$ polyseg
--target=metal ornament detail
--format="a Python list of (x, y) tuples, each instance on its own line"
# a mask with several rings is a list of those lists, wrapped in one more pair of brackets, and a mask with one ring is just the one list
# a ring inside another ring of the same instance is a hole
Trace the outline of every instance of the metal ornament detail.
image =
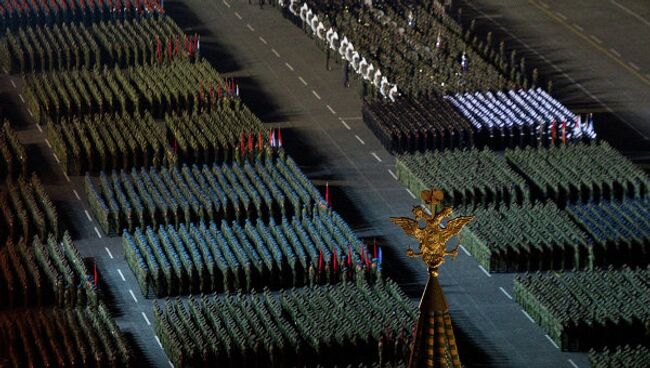
[[(446, 227), (441, 227), (442, 221), (451, 215), (453, 211), (451, 207), (445, 207), (439, 213), (435, 213), (435, 206), (439, 204), (443, 198), (442, 192), (434, 190), (426, 190), (421, 193), (421, 197), (428, 206), (431, 214), (427, 213), (421, 206), (416, 206), (411, 210), (415, 218), (405, 217), (391, 217), (390, 221), (400, 226), (407, 235), (414, 238), (419, 244), (418, 252), (414, 252), (410, 247), (407, 251), (407, 256), (412, 257), (421, 257), (425, 264), (428, 266), (430, 274), (434, 277), (438, 277), (438, 269), (445, 261), (445, 257), (450, 256), (455, 257), (458, 252), (459, 243), (452, 250), (447, 251), (447, 242), (461, 231), (464, 226), (472, 220), (475, 216), (461, 216), (447, 221)], [(420, 220), (424, 221), (424, 227), (420, 226)]]

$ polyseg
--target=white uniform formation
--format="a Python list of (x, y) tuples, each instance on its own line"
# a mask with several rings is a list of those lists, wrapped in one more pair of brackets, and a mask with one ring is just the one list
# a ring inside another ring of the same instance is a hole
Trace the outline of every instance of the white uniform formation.
[(351, 68), (358, 74), (377, 88), (382, 96), (393, 101), (400, 95), (396, 84), (389, 82), (386, 76), (382, 75), (381, 70), (368, 61), (356, 51), (353, 44), (344, 35), (341, 40), (337, 31), (331, 26), (328, 30), (319, 18), (304, 2), (300, 7), (299, 0), (291, 0), (288, 6), (290, 12), (301, 19), (308, 29), (317, 37), (328, 44), (328, 47), (338, 53), (342, 59), (350, 63)]
[(481, 92), (450, 95), (443, 97), (455, 106), (458, 111), (478, 130), (487, 129), (491, 131), (497, 129), (501, 130), (516, 127), (535, 127), (539, 130), (547, 128), (552, 129), (566, 129), (566, 139), (594, 139), (596, 136), (590, 116), (584, 124), (581, 118), (570, 111), (563, 105), (541, 89), (537, 88), (533, 90), (523, 90), (503, 92), (502, 91), (481, 93)]

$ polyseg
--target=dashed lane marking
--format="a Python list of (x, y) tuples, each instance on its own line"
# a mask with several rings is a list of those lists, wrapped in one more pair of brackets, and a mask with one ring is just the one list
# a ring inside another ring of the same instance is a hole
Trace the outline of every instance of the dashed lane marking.
[(598, 44), (602, 44), (604, 42), (598, 38), (598, 37), (594, 35), (590, 35), (591, 39), (598, 43)]
[(535, 321), (525, 310), (521, 309), (521, 311), (526, 317), (528, 319), (533, 323), (535, 323)]
[(640, 71), (640, 67), (634, 63), (632, 62), (627, 63), (634, 69), (638, 71)]
[(321, 98), (319, 94), (314, 90), (312, 90), (312, 94), (318, 99), (321, 100)]
[(51, 149), (52, 147), (50, 143), (47, 138), (44, 140), (47, 146)]
[(65, 178), (68, 183), (72, 182), (71, 181), (69, 177), (65, 171), (63, 171), (64, 178)]
[(365, 145), (365, 142), (357, 135), (355, 135), (355, 138), (363, 145)]
[[(108, 248), (106, 246), (105, 249), (111, 259), (113, 259), (114, 258), (112, 254)], [(97, 228), (94, 229), (97, 230)]]
[(129, 289), (129, 292), (132, 297), (137, 304), (138, 302), (138, 300), (135, 295), (132, 289)]
[(511, 300), (513, 299), (511, 295), (502, 287), (499, 287), (499, 288), (504, 295), (509, 299)]
[(416, 197), (410, 189), (406, 188), (405, 189), (410, 196), (414, 199), (416, 199)]
[(92, 218), (88, 211), (89, 210), (84, 210), (86, 216), (90, 222), (92, 222)]
[(555, 12), (555, 14), (563, 20), (565, 21), (569, 18), (563, 14), (559, 12)]
[(378, 162), (382, 162), (382, 160), (375, 152), (371, 152), (371, 154)]
[(460, 247), (463, 252), (468, 256), (472, 256), (471, 255), (463, 245), (461, 243)]
[(235, 12), (234, 14), (239, 20), (243, 20), (242, 19), (241, 15), (237, 12)]
[[(94, 226), (94, 231), (95, 231), (98, 237), (99, 238), (101, 239), (102, 238), (101, 234), (96, 226), (95, 228)], [(109, 248), (106, 248), (109, 253), (111, 252), (107, 249)], [(113, 258), (112, 255), (111, 258)]]
[(144, 312), (141, 312), (142, 315), (146, 322), (149, 327), (151, 324), (148, 318)]
[(584, 28), (581, 26), (577, 24), (573, 24), (573, 27), (582, 32), (584, 32)]
[(579, 367), (575, 362), (574, 363), (572, 359), (568, 359), (568, 361), (571, 365), (574, 368), (579, 368)]
[(396, 180), (398, 180), (398, 178), (396, 174), (390, 169), (388, 169), (389, 174)]
[(549, 7), (549, 5), (541, 1), (540, 0), (540, 4), (544, 7), (548, 9)]
[[(41, 133), (43, 133), (42, 126), (41, 128), (40, 124), (36, 123), (36, 126), (39, 131), (39, 133), (43, 134)], [(28, 111), (31, 115), (31, 111), (28, 110)]]
[(126, 280), (121, 270), (121, 269), (118, 268), (117, 271), (120, 276), (122, 280), (122, 281), (126, 282)]
[(17, 88), (15, 83), (13, 79), (11, 79), (11, 83), (13, 87), (13, 88)]
[(266, 45), (268, 44), (267, 42), (263, 37), (259, 36), (259, 40), (264, 44)]
[(294, 68), (287, 62), (285, 62), (285, 64), (289, 70), (294, 71)]
[(163, 347), (158, 336), (156, 335), (155, 334), (155, 338), (157, 342), (161, 349), (163, 349)]
[(25, 100), (23, 96), (21, 95), (23, 94), (19, 94), (19, 97), (23, 104), (25, 104)]
[(249, 24), (247, 22), (247, 25), (246, 25), (248, 29), (252, 32), (253, 32), (255, 31), (253, 27)]
[(52, 153), (54, 158), (55, 158), (56, 162), (60, 164), (60, 161), (57, 155), (55, 154), (57, 153)]
[(481, 270), (487, 277), (491, 277), (490, 273), (481, 265), (478, 266)]
[(351, 128), (347, 123), (345, 120), (341, 119), (339, 119), (344, 126), (345, 126), (347, 130), (351, 130)]
[(326, 105), (326, 106), (330, 112), (334, 115), (336, 115), (336, 111), (329, 105)]
[(545, 336), (553, 346), (557, 349), (559, 349), (559, 347), (547, 333)]
[(621, 54), (616, 50), (612, 48), (610, 48), (609, 51), (616, 56), (620, 58), (621, 56)]
[(298, 78), (301, 82), (302, 84), (303, 82), (303, 85), (307, 86), (307, 82), (300, 76)]
[(171, 368), (174, 368), (174, 366), (172, 362), (168, 360), (168, 364), (169, 364)]
[(275, 56), (279, 58), (280, 56), (280, 55), (273, 47), (271, 50), (275, 55)]
[(5, 68), (3, 68), (5, 74), (9, 74), (9, 71)]
[(224, 5), (229, 8), (231, 7), (229, 3), (227, 1), (223, 0)]
[(73, 192), (76, 198), (81, 201), (81, 199), (77, 191), (73, 189)]

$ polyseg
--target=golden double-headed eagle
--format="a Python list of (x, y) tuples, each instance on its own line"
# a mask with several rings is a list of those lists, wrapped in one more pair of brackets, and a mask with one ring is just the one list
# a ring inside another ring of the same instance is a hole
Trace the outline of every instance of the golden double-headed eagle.
[[(441, 222), (452, 214), (452, 207), (444, 207), (440, 212), (435, 213), (435, 206), (441, 202), (443, 198), (443, 192), (435, 190), (426, 190), (421, 193), (421, 198), (428, 206), (430, 213), (428, 213), (420, 206), (415, 206), (411, 212), (416, 218), (402, 217), (391, 217), (390, 221), (400, 226), (408, 236), (414, 237), (419, 244), (419, 251), (416, 253), (409, 247), (406, 254), (410, 257), (421, 257), (428, 267), (432, 276), (437, 277), (439, 268), (445, 261), (446, 256), (456, 257), (458, 250), (459, 243), (451, 251), (447, 251), (447, 241), (459, 233), (465, 225), (475, 217), (471, 216), (461, 216), (447, 221), (446, 226), (441, 227)], [(424, 221), (424, 227), (420, 226), (420, 220)]]

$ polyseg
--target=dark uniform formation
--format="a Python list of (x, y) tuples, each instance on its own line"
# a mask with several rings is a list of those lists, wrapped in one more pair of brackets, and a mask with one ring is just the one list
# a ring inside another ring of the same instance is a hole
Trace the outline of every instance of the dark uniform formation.
[(650, 337), (648, 327), (650, 320), (650, 268), (629, 269), (625, 267), (617, 272), (612, 269), (569, 273), (551, 273), (516, 276), (514, 286), (515, 298), (529, 314), (563, 350), (585, 350), (607, 346), (611, 347), (632, 344), (646, 343)]
[(642, 345), (631, 346), (629, 345), (625, 345), (610, 349), (606, 348), (601, 353), (594, 350), (590, 351), (590, 362), (593, 368), (626, 367), (644, 367), (650, 360), (650, 348)]
[(367, 357), (378, 357), (378, 366), (403, 365), (408, 357), (408, 344), (411, 327), (417, 311), (396, 284), (389, 280), (370, 284), (360, 280), (355, 283), (349, 282), (336, 286), (284, 290), (276, 296), (267, 290), (260, 294), (227, 294), (221, 297), (190, 297), (187, 301), (177, 300), (154, 307), (155, 327), (175, 366), (299, 367), (306, 366), (370, 366), (377, 361)]

